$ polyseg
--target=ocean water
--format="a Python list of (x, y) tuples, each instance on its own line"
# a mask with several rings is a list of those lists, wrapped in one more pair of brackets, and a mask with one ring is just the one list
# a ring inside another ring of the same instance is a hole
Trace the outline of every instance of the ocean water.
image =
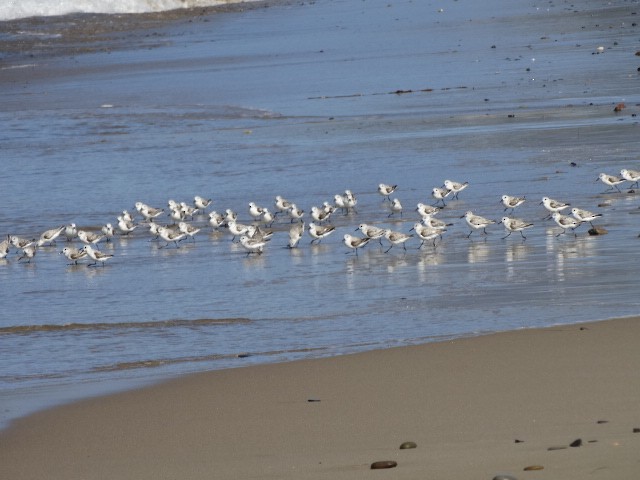
[[(36, 238), (47, 229), (73, 222), (83, 229), (96, 230), (139, 201), (167, 210), (168, 199), (190, 203), (197, 194), (214, 200), (209, 210), (234, 209), (243, 223), (249, 223), (248, 202), (273, 208), (276, 194), (292, 200), (306, 211), (349, 189), (359, 198), (355, 211), (330, 217), (336, 231), (317, 245), (306, 235), (295, 250), (286, 248), (289, 219), (281, 216), (271, 227), (275, 232), (262, 255), (247, 255), (224, 228), (214, 232), (202, 214), (190, 222), (202, 228), (194, 242), (182, 241), (179, 248), (153, 240), (139, 215), (137, 231), (98, 246), (114, 257), (104, 266), (70, 265), (60, 253), (67, 241), (41, 248), (32, 262), (19, 261), (15, 248), (0, 264), (0, 401), (2, 422), (46, 406), (190, 372), (348, 353), (512, 329), (564, 324), (639, 314), (636, 260), (640, 229), (640, 197), (628, 184), (613, 192), (596, 180), (600, 171), (617, 175), (622, 168), (640, 169), (638, 110), (636, 2), (563, 2), (539, 4), (527, 1), (501, 2), (323, 1), (303, 5), (290, 5), (212, 16), (207, 23), (169, 24), (158, 33), (166, 41), (161, 47), (35, 59), (2, 66), (0, 146), (5, 166), (0, 181), (0, 234)], [(416, 203), (436, 203), (429, 192), (448, 178), (470, 183), (457, 200), (449, 198), (437, 217), (451, 224), (436, 247), (411, 238), (405, 249), (372, 243), (355, 256), (341, 240), (364, 222), (408, 233), (417, 219)], [(590, 237), (587, 224), (564, 236), (539, 203), (544, 195), (603, 214), (594, 224), (607, 228), (608, 235)], [(515, 215), (534, 223), (525, 240), (517, 233), (505, 239), (501, 224), (472, 234), (461, 216), (468, 210), (498, 220), (504, 215), (501, 194), (527, 196)], [(389, 204), (376, 192), (379, 182), (395, 184), (405, 211), (390, 217)], [(164, 214), (157, 223), (172, 223)]]

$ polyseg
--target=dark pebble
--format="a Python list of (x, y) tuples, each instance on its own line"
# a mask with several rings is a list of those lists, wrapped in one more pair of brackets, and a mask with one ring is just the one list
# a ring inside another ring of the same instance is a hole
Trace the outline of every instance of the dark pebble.
[(600, 235), (604, 235), (608, 233), (608, 232), (605, 228), (601, 227), (592, 227), (592, 228), (588, 230), (589, 235), (595, 236)]
[(608, 423), (608, 420), (598, 420), (597, 423), (599, 424), (603, 424)]
[(388, 460), (389, 461), (379, 461), (372, 463), (370, 468), (373, 469), (384, 469), (393, 468), (397, 466), (397, 462)]
[(399, 448), (402, 449), (413, 449), (417, 448), (417, 444), (414, 442), (409, 441), (402, 443)]
[(311, 403), (312, 402), (319, 402), (322, 400), (318, 399), (308, 399), (307, 401)]
[(238, 353), (237, 358), (246, 358), (250, 357), (250, 354), (239, 354)]
[(583, 443), (581, 439), (575, 439), (570, 445), (570, 447), (578, 447), (582, 446)]
[(633, 433), (640, 433), (640, 428), (633, 428)]
[(515, 439), (514, 443), (524, 443), (524, 441), (519, 439)]
[(543, 470), (544, 468), (543, 466), (539, 465), (532, 465), (524, 468), (524, 471), (532, 471)]

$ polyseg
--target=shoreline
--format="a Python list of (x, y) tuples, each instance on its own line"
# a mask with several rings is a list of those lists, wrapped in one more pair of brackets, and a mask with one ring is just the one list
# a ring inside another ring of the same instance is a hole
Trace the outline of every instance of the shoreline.
[[(492, 478), (497, 474), (576, 479), (600, 471), (598, 478), (629, 478), (636, 469), (640, 419), (636, 406), (640, 400), (639, 363), (634, 340), (640, 331), (637, 317), (535, 329), (526, 329), (415, 346), (397, 347), (336, 357), (252, 366), (192, 374), (150, 386), (75, 402), (18, 419), (1, 433), (0, 459), (9, 478), (78, 478), (251, 478), (325, 478), (338, 474), (342, 478), (362, 478), (372, 462), (386, 460), (398, 462), (393, 478), (413, 478), (422, 473), (438, 478)], [(399, 450), (400, 443), (414, 441), (416, 449)], [(522, 472), (528, 465), (545, 467), (538, 473)], [(580, 448), (568, 446), (580, 439)]]

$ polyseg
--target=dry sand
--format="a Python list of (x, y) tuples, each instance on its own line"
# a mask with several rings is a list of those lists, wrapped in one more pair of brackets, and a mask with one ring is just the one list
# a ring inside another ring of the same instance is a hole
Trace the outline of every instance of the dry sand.
[[(249, 478), (334, 479), (386, 478), (403, 479), (491, 479), (500, 474), (509, 474), (518, 479), (636, 479), (640, 461), (640, 413), (640, 356), (637, 345), (640, 334), (640, 319), (632, 318), (579, 325), (509, 332), (413, 347), (406, 347), (331, 358), (217, 371), (185, 377), (151, 387), (84, 401), (42, 412), (16, 422), (0, 436), (0, 465), (5, 479), (245, 479)], [(373, 462), (393, 459), (398, 466), (387, 470), (370, 470)], [(398, 449), (404, 441), (414, 441), (418, 448)], [(542, 466), (543, 470), (525, 471), (527, 466)], [(580, 447), (568, 446), (579, 439)]]

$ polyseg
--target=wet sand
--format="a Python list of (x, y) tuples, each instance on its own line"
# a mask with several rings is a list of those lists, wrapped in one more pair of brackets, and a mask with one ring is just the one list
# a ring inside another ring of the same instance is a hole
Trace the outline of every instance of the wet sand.
[[(404, 347), (324, 359), (225, 370), (189, 376), (155, 386), (60, 407), (19, 420), (1, 436), (0, 460), (4, 476), (16, 480), (32, 478), (65, 479), (272, 478), (311, 479), (330, 478), (359, 479), (384, 474), (371, 471), (372, 462), (395, 461), (393, 478), (491, 479), (500, 474), (539, 479), (633, 478), (638, 468), (640, 413), (640, 357), (637, 353), (640, 319), (632, 318), (572, 326), (517, 331), (413, 347)], [(401, 443), (415, 442), (416, 448), (400, 450)], [(524, 471), (528, 467), (544, 467), (540, 470)]]

